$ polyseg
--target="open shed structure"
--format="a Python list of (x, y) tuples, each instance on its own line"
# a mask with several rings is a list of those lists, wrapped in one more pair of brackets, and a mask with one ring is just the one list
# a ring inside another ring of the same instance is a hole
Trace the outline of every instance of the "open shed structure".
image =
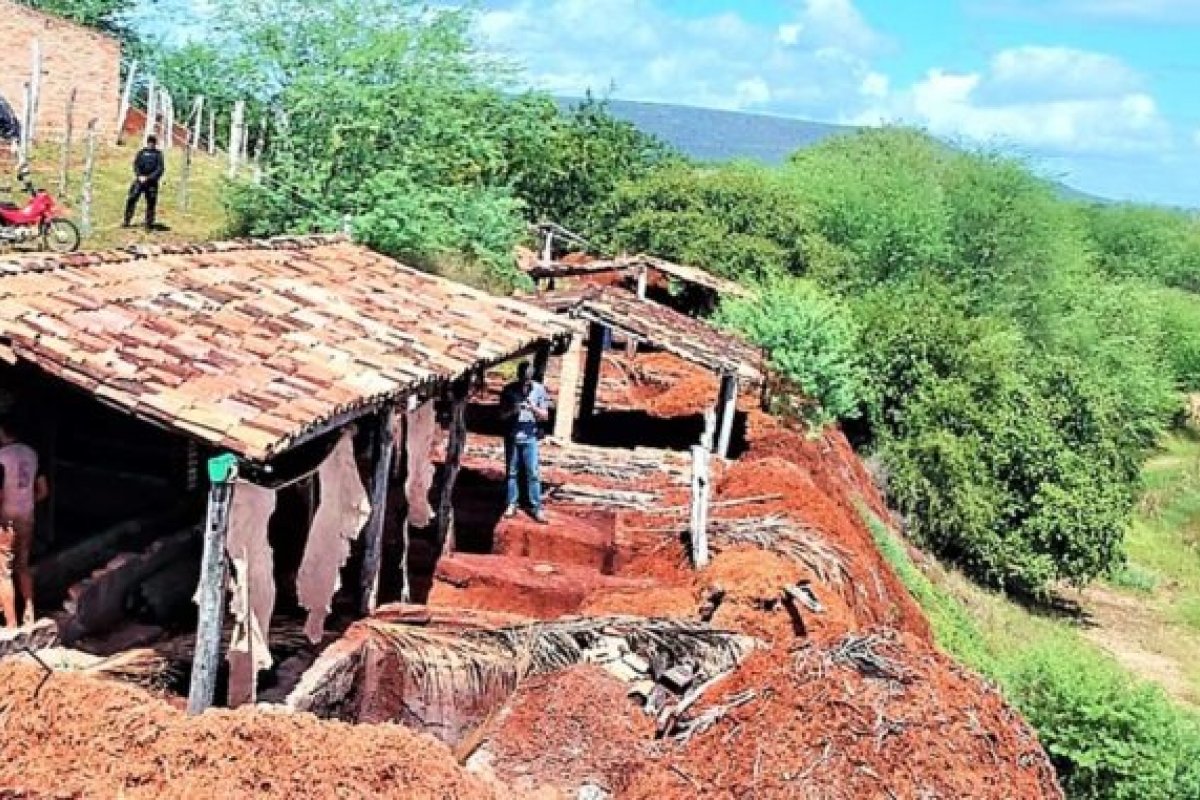
[[(311, 476), (342, 446), (351, 460), (369, 461), (369, 509), (350, 492), (321, 489), (322, 504), (345, 496), (334, 517), (363, 513), (359, 599), (363, 612), (373, 611), (379, 580), (386, 494), (396, 447), (396, 417), (440, 397), (449, 400), (451, 431), (437, 520), (442, 538), (449, 524), (454, 475), (464, 444), (463, 411), (471, 384), (487, 368), (530, 353), (544, 360), (570, 342), (573, 325), (540, 308), (512, 299), (499, 298), (417, 271), (339, 237), (303, 237), (0, 260), (0, 385), (26, 397), (40, 423), (43, 459), (53, 471), (65, 452), (81, 450), (72, 439), (80, 428), (119, 435), (110, 453), (158, 441), (180, 466), (177, 493), (207, 505), (198, 591), (199, 617), (189, 700), (193, 713), (212, 704), (217, 681), (229, 559), (244, 582), (257, 571), (266, 536), (226, 555), (229, 538), (239, 535), (239, 503)], [(236, 621), (251, 642), (260, 619), (252, 586), (246, 596), (233, 596)], [(210, 482), (205, 499), (198, 465), (206, 457)], [(59, 508), (92, 500), (59, 496)], [(359, 530), (349, 529), (342, 562)], [(337, 563), (329, 572), (330, 594), (336, 587)], [(310, 609), (322, 624), (328, 605)], [(142, 463), (141, 473), (159, 469)]]
[(610, 275), (626, 276), (636, 280), (638, 298), (646, 298), (648, 282), (652, 274), (701, 290), (714, 298), (720, 296), (747, 297), (751, 294), (745, 287), (696, 267), (679, 264), (644, 254), (608, 259), (577, 259), (549, 260), (541, 258), (528, 266), (527, 273), (539, 286), (554, 290), (561, 279)]
[[(575, 396), (575, 389), (582, 374), (582, 387), (579, 392), (579, 416), (586, 419), (594, 412), (604, 349), (615, 333), (622, 336), (630, 353), (643, 345), (665, 351), (719, 374), (721, 381), (714, 446), (718, 455), (725, 456), (729, 451), (737, 399), (742, 389), (764, 388), (765, 382), (765, 359), (762, 351), (729, 332), (718, 329), (710, 323), (648, 300), (620, 287), (585, 285), (574, 290), (541, 293), (535, 301), (544, 308), (587, 322), (589, 326), (586, 355), (578, 346), (569, 351), (563, 369), (561, 395), (564, 400)], [(574, 415), (560, 405), (556, 434), (561, 440), (571, 440)]]

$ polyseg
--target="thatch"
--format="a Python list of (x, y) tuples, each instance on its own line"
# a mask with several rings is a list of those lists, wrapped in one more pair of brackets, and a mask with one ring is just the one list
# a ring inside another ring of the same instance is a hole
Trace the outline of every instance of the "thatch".
[(710, 521), (710, 538), (716, 550), (740, 544), (749, 544), (805, 564), (823, 583), (840, 589), (851, 581), (848, 567), (849, 555), (815, 531), (799, 524), (782, 514), (763, 517), (735, 519), (718, 519)]

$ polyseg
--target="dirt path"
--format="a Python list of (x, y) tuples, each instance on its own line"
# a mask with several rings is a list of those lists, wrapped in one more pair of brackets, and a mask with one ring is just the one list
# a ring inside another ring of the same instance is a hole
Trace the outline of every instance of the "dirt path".
[(1195, 655), (1200, 652), (1200, 635), (1186, 627), (1168, 622), (1167, 608), (1172, 600), (1168, 595), (1130, 596), (1099, 584), (1073, 594), (1091, 621), (1081, 629), (1085, 637), (1109, 653), (1132, 673), (1157, 683), (1173, 698), (1200, 710), (1200, 675), (1196, 672)]

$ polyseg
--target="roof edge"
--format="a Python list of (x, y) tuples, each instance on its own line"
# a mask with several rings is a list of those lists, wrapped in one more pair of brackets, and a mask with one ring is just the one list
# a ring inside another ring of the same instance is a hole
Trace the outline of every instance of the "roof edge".
[(165, 256), (239, 252), (258, 250), (303, 250), (332, 245), (352, 243), (352, 239), (344, 234), (314, 234), (299, 236), (281, 236), (266, 238), (246, 238), (212, 242), (153, 245), (136, 245), (105, 250), (81, 251), (62, 255), (34, 254), (22, 256), (0, 256), (0, 279), (9, 275), (36, 272), (46, 272), (64, 268), (77, 268), (105, 264), (134, 262)]

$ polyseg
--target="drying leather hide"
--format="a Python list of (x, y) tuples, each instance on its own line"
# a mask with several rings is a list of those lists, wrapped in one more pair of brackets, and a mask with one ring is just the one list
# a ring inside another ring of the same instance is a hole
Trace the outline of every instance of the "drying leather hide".
[(230, 587), (230, 609), (234, 618), (234, 626), (227, 659), (230, 665), (229, 688), (229, 704), (231, 708), (256, 700), (257, 672), (271, 667), (272, 662), (268, 646), (269, 628), (275, 602), (276, 591), (273, 572), (273, 555), (268, 539), (268, 524), (276, 506), (276, 491), (239, 481), (234, 488), (226, 549), (233, 565)]
[(371, 513), (369, 498), (363, 486), (354, 455), (352, 436), (346, 432), (319, 469), (320, 501), (314, 516), (297, 578), (297, 594), (300, 604), (309, 611), (304, 630), (311, 642), (318, 643), (323, 636), (325, 619), (331, 609), (331, 602), (340, 585), (340, 572), (349, 557), (352, 542), (358, 537)]
[(407, 477), (405, 485), (405, 492), (408, 509), (408, 521), (410, 526), (419, 529), (427, 527), (432, 522), (434, 512), (429, 500), (429, 495), (435, 472), (431, 454), (432, 446), (437, 430), (435, 409), (432, 401), (428, 401), (415, 410), (405, 414), (405, 426), (407, 438)]

